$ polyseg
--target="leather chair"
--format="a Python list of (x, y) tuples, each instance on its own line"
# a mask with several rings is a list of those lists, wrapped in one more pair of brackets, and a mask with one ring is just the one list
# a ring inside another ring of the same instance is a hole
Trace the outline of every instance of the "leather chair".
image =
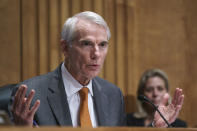
[(9, 113), (8, 109), (8, 105), (10, 100), (13, 88), (17, 85), (15, 84), (11, 84), (7, 85), (0, 87), (0, 110), (3, 110), (7, 112), (8, 113)]

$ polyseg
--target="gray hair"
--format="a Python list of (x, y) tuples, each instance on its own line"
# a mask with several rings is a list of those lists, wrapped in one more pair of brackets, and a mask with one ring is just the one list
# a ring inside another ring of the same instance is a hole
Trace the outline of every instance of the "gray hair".
[(74, 39), (75, 39), (76, 35), (76, 23), (77, 23), (79, 19), (84, 19), (97, 24), (104, 27), (106, 29), (107, 33), (107, 39), (109, 40), (111, 35), (110, 32), (109, 28), (107, 24), (103, 18), (99, 15), (96, 13), (89, 11), (84, 11), (86, 12), (82, 12), (77, 14), (72, 17), (68, 18), (65, 22), (61, 33), (61, 38), (67, 42), (67, 43), (71, 44)]

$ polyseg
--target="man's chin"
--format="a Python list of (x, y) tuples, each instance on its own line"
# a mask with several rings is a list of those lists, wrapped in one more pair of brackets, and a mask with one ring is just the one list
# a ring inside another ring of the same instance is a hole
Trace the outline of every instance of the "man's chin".
[(89, 79), (92, 79), (96, 77), (97, 75), (98, 77), (99, 72), (92, 72), (86, 75), (86, 77), (87, 75)]

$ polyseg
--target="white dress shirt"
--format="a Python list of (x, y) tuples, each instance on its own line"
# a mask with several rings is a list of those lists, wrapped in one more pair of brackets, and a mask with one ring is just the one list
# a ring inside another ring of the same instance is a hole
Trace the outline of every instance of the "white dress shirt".
[[(79, 126), (79, 115), (80, 101), (80, 97), (78, 92), (81, 88), (85, 87), (79, 83), (68, 71), (64, 65), (64, 62), (61, 67), (63, 81), (67, 97), (67, 99), (70, 111), (73, 127), (75, 127)], [(93, 99), (92, 80), (91, 80), (88, 85), (85, 86), (89, 89), (88, 96), (88, 107), (90, 115), (91, 122), (93, 127), (97, 127), (98, 125), (96, 116), (93, 104)]]

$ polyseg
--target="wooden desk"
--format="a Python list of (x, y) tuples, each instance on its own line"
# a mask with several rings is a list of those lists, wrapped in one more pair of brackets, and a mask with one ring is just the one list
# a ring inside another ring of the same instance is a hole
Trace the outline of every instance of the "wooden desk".
[(0, 127), (0, 131), (197, 131), (197, 128), (139, 128), (135, 127), (137, 128), (123, 127), (108, 127), (92, 128), (79, 128), (63, 127), (45, 127), (35, 128), (19, 127), (2, 127), (4, 126)]

